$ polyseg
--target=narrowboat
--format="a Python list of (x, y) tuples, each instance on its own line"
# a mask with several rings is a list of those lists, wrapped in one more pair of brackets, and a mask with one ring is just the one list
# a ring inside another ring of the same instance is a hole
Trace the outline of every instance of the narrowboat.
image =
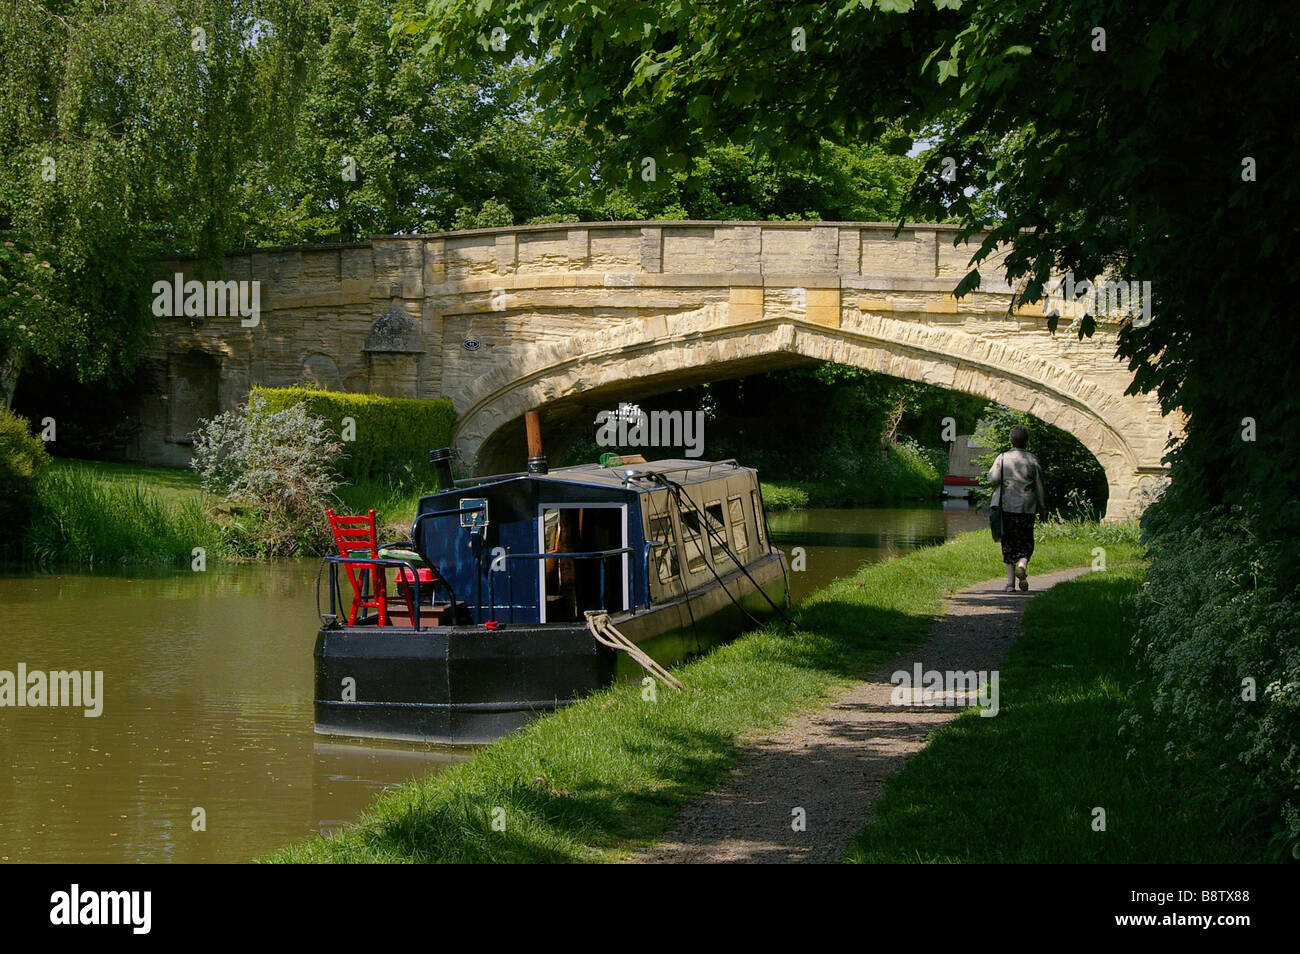
[(707, 649), (789, 606), (786, 556), (771, 545), (756, 471), (731, 460), (601, 458), (603, 463), (548, 469), (530, 412), (527, 471), (454, 481), (448, 448), (431, 452), (440, 490), (420, 499), (408, 542), (376, 544), (371, 513), (368, 534), (330, 514), (341, 553), (328, 558), (328, 609), (318, 606), (322, 621), (315, 647), (315, 729), (320, 734), (418, 741), (452, 745), (488, 743), (619, 678), (653, 676), (672, 686), (676, 681), (664, 667)]
[(985, 472), (974, 460), (978, 455), (991, 453), (988, 449), (976, 444), (972, 435), (960, 435), (953, 442), (950, 450), (948, 472), (943, 479), (942, 496), (945, 498), (970, 500), (978, 488), (982, 486)]

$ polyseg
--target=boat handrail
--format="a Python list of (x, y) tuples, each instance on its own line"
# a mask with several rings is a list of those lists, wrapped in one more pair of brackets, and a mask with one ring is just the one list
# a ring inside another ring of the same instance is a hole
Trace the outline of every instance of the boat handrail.
[(569, 552), (519, 553), (511, 553), (507, 552), (498, 558), (505, 560), (518, 559), (582, 559), (605, 558), (626, 553), (634, 553), (635, 549), (631, 546), (598, 551)]
[[(677, 473), (686, 473), (700, 469), (706, 469), (706, 474), (714, 468), (728, 465), (734, 469), (739, 469), (741, 465), (734, 457), (723, 460), (669, 468), (643, 471), (625, 475), (623, 482), (625, 486), (630, 480), (643, 478), (652, 479), (656, 476)], [(635, 465), (629, 465), (628, 470), (635, 470)], [(617, 470), (620, 468), (611, 468)]]
[(428, 562), (428, 554), (420, 547), (419, 530), (420, 526), (423, 521), (434, 518), (460, 515), (468, 513), (476, 513), (486, 510), (486, 503), (481, 503), (450, 510), (435, 511), (419, 514), (412, 523), (410, 538), (412, 547)]
[(461, 478), (453, 481), (454, 488), (467, 488), (493, 482), (516, 478), (522, 476), (527, 476), (528, 472), (520, 472), (508, 473), (476, 477)]
[[(342, 564), (365, 565), (387, 568), (403, 568), (410, 572), (410, 581), (413, 585), (413, 603), (412, 624), (415, 629), (420, 629), (420, 604), (419, 575), (414, 565), (410, 561), (388, 558), (381, 558), (335, 555), (326, 555), (321, 564), (331, 563), (329, 599), (330, 617), (336, 619), (337, 579), (336, 566)], [(452, 597), (453, 613), (455, 604), (454, 591)]]

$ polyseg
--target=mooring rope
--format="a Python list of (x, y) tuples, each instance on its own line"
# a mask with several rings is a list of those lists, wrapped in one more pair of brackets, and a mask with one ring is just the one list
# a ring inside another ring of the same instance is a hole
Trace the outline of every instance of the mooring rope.
[(684, 685), (662, 666), (613, 626), (607, 613), (586, 610), (585, 615), (589, 631), (599, 643), (614, 650), (624, 652), (650, 674), (666, 686), (678, 690), (685, 689)]

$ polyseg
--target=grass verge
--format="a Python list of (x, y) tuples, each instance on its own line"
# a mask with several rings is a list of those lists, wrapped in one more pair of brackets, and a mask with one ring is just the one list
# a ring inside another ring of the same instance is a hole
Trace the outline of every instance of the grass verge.
[(24, 558), (42, 565), (67, 565), (93, 567), (128, 566), (177, 566), (190, 563), (194, 547), (202, 547), (211, 559), (217, 559), (225, 548), (220, 526), (205, 513), (197, 480), (182, 471), (59, 460), (39, 481), (32, 520), (23, 537)]
[[(661, 834), (685, 803), (717, 782), (735, 761), (745, 736), (825, 699), (827, 695), (923, 639), (951, 591), (1000, 573), (1000, 553), (986, 534), (975, 533), (883, 563), (869, 565), (820, 591), (800, 605), (792, 635), (771, 627), (752, 632), (676, 670), (689, 689), (681, 693), (659, 692), (656, 702), (643, 701), (640, 685), (617, 685), (530, 725), (444, 772), (385, 791), (359, 821), (332, 836), (285, 848), (265, 860), (280, 862), (538, 862), (614, 860)], [(1103, 527), (1091, 532), (1043, 542), (1034, 557), (1035, 572), (1089, 563)], [(1134, 557), (1134, 543), (1106, 544), (1111, 563)]]
[[(1128, 648), (1132, 632), (1130, 598), (1141, 583), (1139, 568), (1117, 568), (1109, 550), (1110, 570), (1066, 582), (1034, 598), (1027, 608), (1020, 636), (1000, 669), (1000, 714), (990, 720), (968, 713), (942, 728), (885, 788), (871, 825), (858, 836), (846, 859), (853, 862), (1080, 863), (1214, 863), (1264, 861), (1263, 846), (1223, 831), (1207, 785), (1188, 768), (1175, 766), (1164, 752), (1162, 738), (1121, 732), (1129, 692), (1141, 692)], [(1105, 809), (1105, 832), (1093, 829), (1096, 808)]]
[(852, 480), (792, 481), (762, 484), (764, 504), (769, 511), (795, 510), (810, 508), (845, 508), (869, 506), (894, 505), (916, 501), (931, 502), (939, 499), (942, 485), (919, 484), (913, 487), (904, 487), (894, 484), (886, 485), (869, 478)]
[(408, 540), (420, 497), (435, 492), (431, 489), (421, 490), (413, 489), (409, 484), (397, 481), (367, 479), (354, 484), (340, 486), (335, 492), (339, 502), (336, 513), (363, 514), (373, 508), (376, 512), (376, 519), (379, 535), (385, 541)]
[(129, 485), (146, 484), (152, 494), (178, 503), (186, 501), (201, 502), (202, 491), (198, 474), (191, 469), (75, 459), (55, 458), (52, 463), (51, 472), (80, 472), (104, 482)]
[[(207, 508), (197, 473), (184, 469), (63, 459), (57, 459), (38, 484), (32, 519), (24, 534), (21, 551), (8, 554), (45, 566), (111, 567), (134, 566), (182, 566), (191, 563), (193, 547), (204, 547), (207, 561), (236, 561), (256, 547), (250, 536), (258, 532), (256, 522), (245, 523), (227, 512)], [(384, 540), (406, 540), (420, 494), (395, 481), (368, 480), (338, 488), (338, 512), (363, 513), (374, 507)]]

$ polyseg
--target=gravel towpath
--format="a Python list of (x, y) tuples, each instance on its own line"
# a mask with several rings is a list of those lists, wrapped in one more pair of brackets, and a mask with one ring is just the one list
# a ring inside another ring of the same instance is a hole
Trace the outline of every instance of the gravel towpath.
[[(1016, 636), (1025, 604), (1034, 594), (1088, 570), (1074, 569), (1031, 578), (1031, 592), (1004, 593), (1002, 579), (978, 584), (955, 593), (925, 642), (914, 650), (902, 654), (865, 681), (854, 684), (827, 707), (803, 714), (747, 745), (742, 758), (721, 786), (688, 806), (658, 844), (637, 852), (631, 860), (640, 863), (771, 862), (839, 862), (853, 837), (870, 822), (874, 804), (889, 777), (901, 769), (906, 759), (923, 747), (929, 734), (962, 711), (954, 706), (892, 706), (892, 673), (920, 664), (923, 670), (993, 670)], [(802, 808), (806, 814), (805, 830), (795, 831), (793, 809)]]

